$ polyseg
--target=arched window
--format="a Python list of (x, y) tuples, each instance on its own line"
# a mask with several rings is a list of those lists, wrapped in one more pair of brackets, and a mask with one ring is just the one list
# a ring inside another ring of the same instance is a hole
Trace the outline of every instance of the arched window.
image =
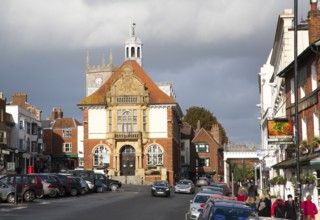
[(94, 149), (93, 158), (93, 165), (96, 166), (106, 166), (110, 164), (110, 155), (108, 149), (103, 145), (99, 145)]
[(135, 51), (135, 47), (131, 47), (131, 57), (134, 58), (136, 57)]
[(158, 145), (155, 144), (148, 147), (147, 152), (147, 165), (151, 165), (155, 166), (159, 165), (163, 165), (163, 152), (162, 148)]

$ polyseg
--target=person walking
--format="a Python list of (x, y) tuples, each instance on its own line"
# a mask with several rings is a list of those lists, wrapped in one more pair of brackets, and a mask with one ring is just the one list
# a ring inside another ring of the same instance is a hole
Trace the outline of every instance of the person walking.
[(281, 218), (285, 218), (285, 201), (280, 197), (282, 196), (277, 196), (277, 200), (272, 204), (271, 211), (271, 217)]
[(301, 203), (302, 214), (303, 216), (303, 220), (314, 220), (315, 218), (315, 216), (318, 212), (318, 210), (316, 206), (312, 201), (312, 199), (311, 195), (307, 195), (306, 200)]
[(257, 207), (258, 216), (265, 217), (271, 217), (271, 200), (270, 200), (268, 195), (266, 191), (263, 191), (261, 195), (260, 200)]
[(252, 208), (254, 210), (258, 209), (257, 208), (256, 197), (254, 196), (249, 196), (246, 201), (246, 204)]
[(285, 218), (288, 219), (295, 220), (297, 219), (297, 215), (296, 212), (297, 214), (296, 204), (291, 194), (290, 193), (287, 197), (288, 199), (289, 200), (285, 201)]
[(245, 202), (247, 198), (247, 195), (246, 197), (244, 189), (241, 188), (239, 191), (237, 198), (237, 201)]

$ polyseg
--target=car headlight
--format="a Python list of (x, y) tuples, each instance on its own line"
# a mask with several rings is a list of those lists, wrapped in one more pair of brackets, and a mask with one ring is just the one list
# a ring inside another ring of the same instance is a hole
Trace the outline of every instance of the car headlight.
[(191, 210), (191, 212), (198, 212), (198, 209), (196, 207), (192, 207)]
[(152, 190), (156, 190), (156, 188), (154, 187), (152, 187)]
[(171, 190), (169, 189), (169, 188), (165, 190), (167, 191)]

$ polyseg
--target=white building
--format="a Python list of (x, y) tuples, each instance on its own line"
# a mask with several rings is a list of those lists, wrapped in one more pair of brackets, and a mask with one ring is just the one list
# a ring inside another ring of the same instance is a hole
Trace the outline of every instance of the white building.
[[(40, 116), (33, 113), (34, 107), (27, 109), (15, 102), (14, 103), (6, 106), (6, 112), (12, 115), (12, 117), (15, 123), (10, 136), (11, 147), (13, 150), (13, 158), (12, 162), (14, 162), (18, 172), (27, 173), (29, 166), (29, 171), (39, 172), (41, 168), (41, 163), (43, 148), (43, 144), (41, 122), (37, 117)], [(21, 93), (19, 94), (15, 94), (12, 98), (23, 98), (26, 104), (26, 94)]]
[[(260, 109), (260, 118), (259, 116), (261, 132), (261, 147), (264, 152), (264, 158), (257, 168), (260, 168), (262, 174), (268, 179), (273, 178), (273, 172), (271, 169), (272, 166), (281, 160), (284, 152), (284, 146), (268, 142), (267, 120), (275, 118), (286, 118), (286, 102), (284, 94), (284, 88), (285, 84), (284, 79), (277, 76), (277, 74), (290, 64), (294, 58), (294, 31), (293, 23), (294, 15), (291, 9), (285, 9), (283, 13), (279, 16), (274, 41), (273, 46), (266, 62), (261, 68), (259, 74), (258, 72), (259, 82), (260, 101), (257, 105)], [(298, 29), (298, 54), (300, 54), (303, 50), (309, 46), (308, 29), (308, 23), (300, 23)], [(266, 187), (261, 180), (261, 188)]]

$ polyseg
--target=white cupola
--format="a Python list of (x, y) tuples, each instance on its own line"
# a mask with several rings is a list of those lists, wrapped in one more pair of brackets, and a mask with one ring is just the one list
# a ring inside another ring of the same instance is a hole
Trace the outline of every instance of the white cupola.
[(142, 67), (142, 43), (140, 39), (135, 35), (135, 23), (130, 22), (129, 38), (125, 41), (125, 60), (136, 60), (138, 64)]

